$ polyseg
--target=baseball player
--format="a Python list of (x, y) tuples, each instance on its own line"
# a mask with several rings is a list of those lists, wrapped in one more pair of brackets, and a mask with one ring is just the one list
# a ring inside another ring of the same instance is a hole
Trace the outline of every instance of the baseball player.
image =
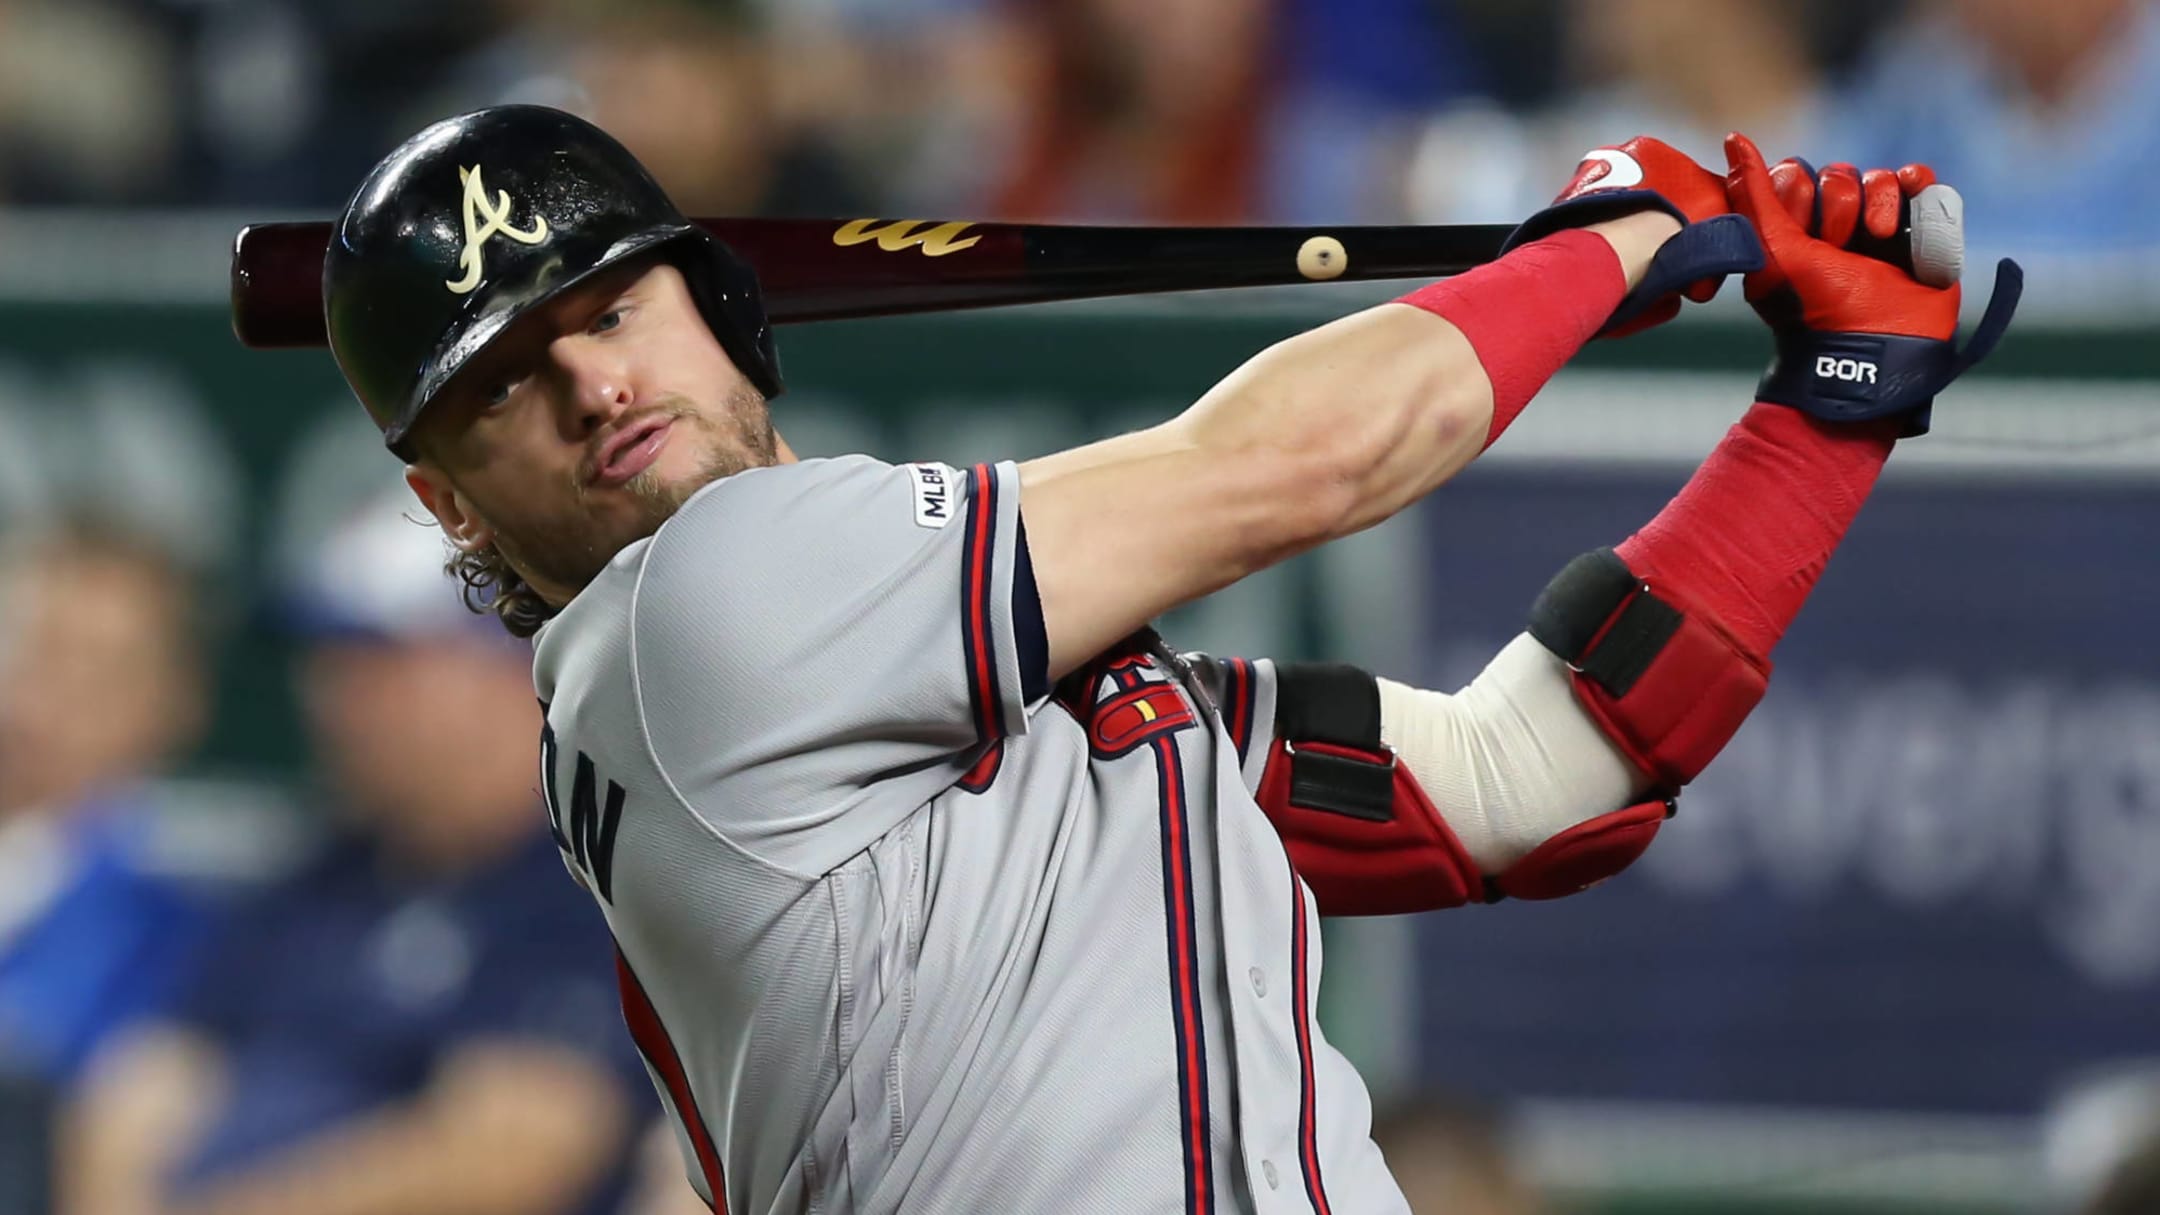
[[(563, 856), (613, 930), (626, 1019), (679, 1134), (691, 1182), (717, 1212), (1396, 1212), (1406, 1207), (1369, 1135), (1365, 1088), (1315, 1024), (1320, 915), (1397, 912), (1572, 893), (1627, 866), (1764, 691), (1771, 653), (1900, 436), (1924, 431), (1928, 401), (1991, 343), (2008, 310), (1957, 353), (1958, 293), (1840, 247), (1859, 232), (1886, 237), (1928, 175), (1766, 165), (1736, 137), (1729, 182), (1650, 139), (1597, 151), (1497, 263), (1280, 342), (1162, 425), (1023, 464), (890, 464), (863, 456), (798, 460), (767, 414), (782, 381), (754, 279), (735, 255), (685, 220), (621, 146), (582, 121), (547, 109), (505, 106), (428, 127), (374, 169), (341, 219), (325, 269), (325, 313), (339, 364), (451, 544), (476, 600), (535, 642), (546, 798)], [(1634, 534), (1559, 571), (1516, 638), (1460, 693), (1419, 690), (1351, 668), (1179, 654), (1147, 627), (1163, 611), (1409, 507), (1497, 440), (1547, 378), (1591, 336), (1656, 325), (1739, 269), (1780, 350), (1754, 404), (1668, 508)]]

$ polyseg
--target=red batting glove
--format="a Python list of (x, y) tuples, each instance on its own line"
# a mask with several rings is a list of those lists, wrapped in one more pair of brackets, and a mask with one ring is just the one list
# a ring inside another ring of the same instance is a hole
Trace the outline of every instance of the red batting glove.
[(1530, 217), (1512, 233), (1503, 247), (1503, 252), (1567, 228), (1586, 226), (1644, 209), (1663, 210), (1685, 225), (1732, 213), (1723, 179), (1660, 140), (1639, 136), (1621, 144), (1594, 149), (1584, 155), (1573, 178), (1549, 206)]
[[(1793, 407), (1825, 421), (1861, 421), (1890, 416), (1906, 418), (1906, 434), (1924, 433), (1932, 397), (1991, 349), (2013, 314), (2023, 276), (2006, 260), (1987, 314), (1965, 353), (1954, 350), (1960, 300), (1960, 286), (1928, 287), (1894, 264), (1845, 249), (1827, 238), (1814, 236), (1789, 208), (1800, 192), (1788, 173), (1787, 193), (1781, 195), (1755, 144), (1738, 134), (1727, 137), (1728, 191), (1733, 210), (1755, 223), (1768, 263), (1745, 279), (1745, 296), (1776, 333), (1779, 353), (1758, 389), (1759, 400)], [(1847, 238), (1863, 220), (1871, 237), (1882, 224), (1862, 176), (1837, 174), (1833, 185), (1816, 184), (1817, 198), (1829, 194)], [(1889, 193), (1884, 177), (1876, 177), (1878, 197)], [(1898, 204), (1902, 209), (1904, 182), (1898, 181)]]
[[(1662, 210), (1689, 227), (1732, 214), (1723, 179), (1660, 140), (1639, 136), (1620, 144), (1591, 150), (1580, 160), (1574, 177), (1549, 206), (1522, 223), (1503, 245), (1503, 253), (1566, 228), (1586, 226), (1645, 209)], [(1716, 294), (1726, 273), (1733, 272), (1739, 244), (1727, 234), (1698, 232), (1675, 247), (1648, 290), (1640, 289), (1627, 299), (1601, 336), (1619, 336), (1647, 329), (1672, 318), (1680, 309), (1682, 297), (1704, 303)], [(1668, 282), (1671, 273), (1691, 265), (1701, 267), (1704, 277)]]
[(1574, 175), (1545, 214), (1578, 200), (1624, 191), (1652, 193), (1664, 209), (1686, 224), (1731, 212), (1722, 177), (1663, 142), (1652, 137), (1636, 137), (1620, 144), (1594, 149), (1583, 156)]
[(1841, 247), (1910, 271), (1923, 284), (1941, 288), (1962, 277), (1964, 254), (1961, 206), (1946, 187), (1938, 190), (1935, 173), (1925, 164), (1911, 164), (1897, 170), (1871, 169), (1863, 173), (1846, 164), (1832, 164), (1817, 172), (1806, 160), (1786, 159), (1770, 169), (1771, 182), (1787, 212), (1811, 234)]

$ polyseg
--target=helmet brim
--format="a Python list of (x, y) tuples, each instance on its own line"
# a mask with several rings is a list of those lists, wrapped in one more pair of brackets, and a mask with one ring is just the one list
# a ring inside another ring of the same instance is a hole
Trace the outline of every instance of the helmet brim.
[(618, 241), (582, 270), (549, 281), (543, 286), (522, 291), (496, 293), (497, 306), (454, 333), (431, 355), (404, 410), (384, 433), (386, 445), (409, 462), (414, 459), (409, 438), (412, 428), (461, 373), (483, 355), (520, 320), (599, 275), (611, 272), (639, 258), (662, 252), (669, 246), (698, 237), (702, 232), (690, 223), (656, 227)]

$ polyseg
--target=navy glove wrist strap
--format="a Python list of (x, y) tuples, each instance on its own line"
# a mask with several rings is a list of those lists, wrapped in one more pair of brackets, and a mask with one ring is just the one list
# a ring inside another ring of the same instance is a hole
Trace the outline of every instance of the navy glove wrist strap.
[(1688, 218), (1656, 191), (1644, 188), (1594, 191), (1550, 206), (1532, 215), (1516, 228), (1502, 245), (1502, 253), (1569, 228), (1580, 228), (1645, 209), (1661, 210), (1685, 224)]
[(1758, 271), (1765, 265), (1765, 253), (1753, 225), (1744, 216), (1728, 214), (1687, 225), (1660, 247), (1639, 283), (1621, 302), (1600, 332), (1609, 333), (1654, 306), (1699, 281)]
[(1951, 341), (1882, 334), (1818, 332), (1801, 328), (1783, 329), (1776, 334), (1777, 353), (1758, 386), (1757, 400), (1795, 408), (1826, 422), (1848, 423), (1895, 416), (1906, 417), (1905, 438), (1928, 433), (1933, 397), (1992, 351), (2013, 317), (2022, 289), (2022, 269), (2006, 258), (1998, 266), (1995, 288), (1983, 317), (1962, 352)]
[(1954, 377), (1955, 347), (1951, 341), (1878, 334), (1821, 332), (1796, 328), (1776, 334), (1777, 352), (1757, 388), (1757, 400), (1792, 407), (1826, 422), (1849, 423), (1902, 415), (1911, 417), (1904, 435), (1924, 434), (1928, 427), (1928, 408), (1937, 392)]

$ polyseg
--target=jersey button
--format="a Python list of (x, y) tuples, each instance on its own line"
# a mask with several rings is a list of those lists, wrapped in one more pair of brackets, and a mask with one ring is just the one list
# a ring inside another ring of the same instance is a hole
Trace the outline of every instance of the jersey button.
[(1257, 997), (1265, 998), (1267, 991), (1266, 975), (1259, 967), (1251, 967), (1248, 972), (1248, 977), (1254, 992)]
[(1270, 1190), (1278, 1189), (1280, 1180), (1278, 1170), (1271, 1160), (1263, 1160), (1261, 1168), (1262, 1174), (1266, 1184)]

